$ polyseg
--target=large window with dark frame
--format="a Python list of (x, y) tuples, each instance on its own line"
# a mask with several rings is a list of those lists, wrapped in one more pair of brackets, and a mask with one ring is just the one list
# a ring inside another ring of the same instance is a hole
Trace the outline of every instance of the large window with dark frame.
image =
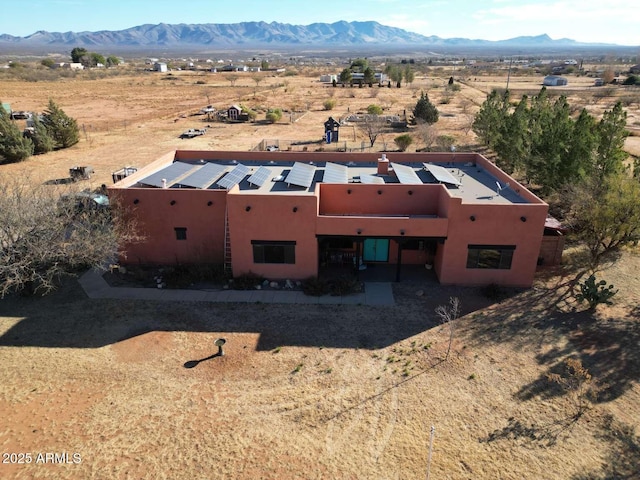
[(469, 269), (511, 269), (513, 254), (516, 246), (502, 245), (468, 245), (468, 254), (466, 267)]
[(176, 240), (186, 240), (187, 238), (187, 228), (185, 227), (174, 227), (176, 238)]
[(295, 251), (296, 241), (269, 241), (253, 240), (252, 242), (254, 263), (265, 264), (295, 264)]

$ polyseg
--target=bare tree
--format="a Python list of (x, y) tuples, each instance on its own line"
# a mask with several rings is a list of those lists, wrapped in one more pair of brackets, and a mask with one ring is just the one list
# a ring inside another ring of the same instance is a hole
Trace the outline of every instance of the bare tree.
[(362, 119), (358, 124), (359, 129), (368, 137), (370, 142), (370, 146), (373, 147), (377, 138), (386, 128), (386, 120), (382, 117), (378, 115), (365, 114)]
[(75, 187), (32, 185), (23, 178), (11, 180), (0, 176), (0, 298), (12, 292), (47, 293), (55, 288), (58, 280), (64, 276), (73, 275), (85, 268), (99, 268), (116, 259), (123, 244), (133, 242), (139, 239), (135, 226), (135, 221), (126, 215), (123, 208), (114, 201), (110, 207), (105, 205), (106, 196), (90, 192), (81, 192)]
[(417, 136), (421, 139), (424, 144), (425, 151), (430, 151), (433, 145), (438, 137), (438, 129), (434, 125), (430, 125), (426, 123), (419, 123), (416, 130)]
[(455, 321), (458, 317), (460, 312), (460, 303), (458, 297), (450, 297), (449, 303), (448, 307), (443, 305), (436, 307), (435, 312), (443, 325), (447, 325), (449, 329), (449, 341), (445, 359), (448, 360), (455, 332)]
[(234, 87), (237, 80), (238, 80), (239, 76), (235, 74), (226, 74), (226, 78), (230, 83), (232, 87)]
[(256, 85), (255, 84), (254, 93), (254, 99), (256, 95), (259, 85), (264, 79), (264, 77), (260, 75), (253, 75), (252, 78)]

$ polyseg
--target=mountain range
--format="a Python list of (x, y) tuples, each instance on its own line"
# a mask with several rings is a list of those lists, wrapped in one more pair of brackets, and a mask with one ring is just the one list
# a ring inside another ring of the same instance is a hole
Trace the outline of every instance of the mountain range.
[(221, 48), (260, 46), (281, 47), (328, 46), (367, 46), (386, 45), (405, 46), (480, 47), (572, 47), (600, 45), (580, 43), (566, 38), (554, 40), (547, 35), (525, 36), (499, 41), (459, 38), (443, 38), (436, 36), (424, 36), (398, 28), (386, 26), (374, 21), (354, 22), (339, 21), (334, 23), (314, 23), (307, 25), (296, 25), (274, 22), (246, 22), (231, 24), (146, 24), (118, 31), (76, 32), (55, 32), (39, 31), (24, 37), (0, 34), (0, 46), (29, 47), (48, 47), (77, 46), (88, 48), (104, 47), (131, 48), (167, 48), (198, 47)]

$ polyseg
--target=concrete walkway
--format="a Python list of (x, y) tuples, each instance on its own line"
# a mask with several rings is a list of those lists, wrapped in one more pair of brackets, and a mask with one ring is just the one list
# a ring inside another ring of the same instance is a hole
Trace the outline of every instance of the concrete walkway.
[(346, 296), (333, 296), (327, 295), (319, 297), (304, 295), (301, 291), (253, 290), (187, 290), (120, 287), (111, 287), (104, 279), (101, 272), (94, 270), (89, 270), (79, 278), (79, 283), (89, 298), (102, 299), (132, 299), (166, 301), (193, 301), (216, 302), (247, 303), (309, 304), (333, 304), (378, 306), (389, 305), (395, 305), (391, 284), (387, 282), (365, 282), (365, 292)]

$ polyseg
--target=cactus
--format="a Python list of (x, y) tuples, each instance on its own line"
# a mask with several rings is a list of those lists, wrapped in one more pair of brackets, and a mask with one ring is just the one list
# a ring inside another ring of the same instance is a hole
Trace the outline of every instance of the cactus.
[(612, 284), (607, 286), (607, 282), (604, 280), (596, 281), (595, 275), (591, 274), (586, 280), (579, 284), (580, 292), (576, 295), (576, 299), (580, 302), (586, 301), (589, 305), (589, 309), (594, 309), (599, 304), (613, 305), (613, 303), (610, 299), (617, 294), (618, 290), (614, 290), (614, 285)]

